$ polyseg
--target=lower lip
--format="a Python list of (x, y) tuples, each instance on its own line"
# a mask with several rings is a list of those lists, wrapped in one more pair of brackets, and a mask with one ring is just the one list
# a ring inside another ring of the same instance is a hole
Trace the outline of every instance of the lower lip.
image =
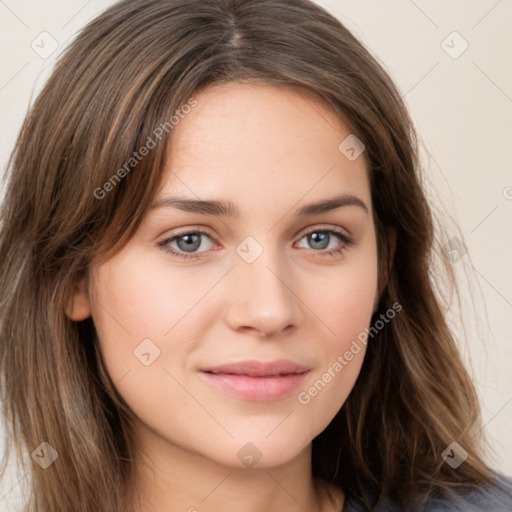
[(245, 375), (223, 374), (215, 374), (201, 371), (200, 374), (209, 382), (218, 388), (249, 400), (264, 401), (278, 400), (288, 395), (298, 388), (308, 374), (309, 370), (303, 373), (283, 375), (274, 377), (252, 377)]

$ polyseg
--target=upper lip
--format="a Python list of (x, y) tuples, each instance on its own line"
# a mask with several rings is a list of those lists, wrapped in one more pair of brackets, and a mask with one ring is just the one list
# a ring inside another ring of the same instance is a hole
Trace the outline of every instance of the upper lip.
[(304, 373), (310, 369), (309, 367), (292, 362), (292, 361), (282, 359), (269, 362), (265, 362), (254, 360), (249, 360), (209, 367), (201, 368), (201, 371), (218, 374), (225, 374), (244, 375), (252, 377), (269, 377), (273, 376)]

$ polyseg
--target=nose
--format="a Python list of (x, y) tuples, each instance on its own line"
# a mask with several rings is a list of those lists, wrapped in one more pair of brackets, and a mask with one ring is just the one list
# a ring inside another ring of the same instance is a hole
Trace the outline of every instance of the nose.
[(265, 249), (261, 255), (250, 264), (236, 254), (233, 269), (229, 274), (228, 293), (229, 299), (226, 311), (226, 322), (231, 329), (241, 332), (253, 332), (265, 337), (275, 336), (298, 325), (301, 317), (301, 312), (291, 277), (291, 272), (286, 272), (283, 263), (275, 252)]

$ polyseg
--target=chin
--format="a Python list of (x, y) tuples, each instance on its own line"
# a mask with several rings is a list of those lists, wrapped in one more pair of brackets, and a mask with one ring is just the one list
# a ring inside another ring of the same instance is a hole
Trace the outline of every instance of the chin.
[(305, 455), (305, 451), (309, 450), (311, 441), (310, 440), (302, 444), (298, 444), (299, 436), (289, 432), (286, 436), (280, 435), (272, 439), (263, 437), (251, 440), (250, 436), (245, 436), (245, 441), (234, 441), (230, 443), (230, 447), (221, 455), (219, 462), (231, 467), (253, 469), (263, 469), (273, 468), (285, 465), (298, 457)]

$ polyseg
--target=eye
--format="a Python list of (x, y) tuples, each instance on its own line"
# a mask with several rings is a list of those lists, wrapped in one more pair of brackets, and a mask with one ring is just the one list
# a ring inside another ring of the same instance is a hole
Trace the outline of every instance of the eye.
[[(304, 234), (301, 240), (305, 240), (315, 252), (322, 256), (332, 256), (334, 257), (340, 254), (347, 248), (355, 242), (352, 239), (343, 233), (337, 230), (331, 228), (327, 229), (320, 229), (316, 228), (311, 230)], [(330, 250), (324, 250), (331, 246), (333, 242), (335, 247)]]
[[(165, 252), (173, 256), (184, 259), (193, 258), (199, 258), (203, 252), (206, 252), (212, 248), (213, 242), (212, 237), (205, 231), (198, 229), (188, 231), (184, 231), (167, 238), (157, 243)], [(331, 228), (321, 229), (317, 228), (309, 231), (303, 235), (300, 241), (305, 239), (307, 243), (311, 245), (311, 249), (320, 256), (328, 256), (335, 257), (341, 254), (347, 248), (355, 242), (342, 232)], [(204, 248), (203, 238), (206, 237), (210, 242)], [(334, 248), (326, 250), (326, 249), (334, 243)], [(200, 247), (204, 250), (199, 251)]]
[[(197, 250), (204, 245), (202, 237), (207, 237), (212, 243), (212, 240), (208, 233), (202, 230), (196, 230), (193, 231), (183, 232), (158, 242), (158, 246), (163, 248), (165, 252), (177, 257), (184, 258), (192, 258), (197, 257), (198, 252)], [(173, 247), (174, 242), (177, 246), (177, 248)], [(205, 251), (199, 251), (200, 253)]]

